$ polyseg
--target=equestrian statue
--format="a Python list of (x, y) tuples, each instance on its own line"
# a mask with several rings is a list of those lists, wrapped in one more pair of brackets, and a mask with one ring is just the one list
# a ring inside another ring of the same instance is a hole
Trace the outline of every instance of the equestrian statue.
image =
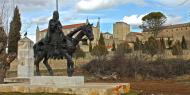
[[(77, 46), (84, 36), (86, 36), (91, 42), (94, 38), (94, 37), (92, 29), (92, 24), (88, 23), (85, 24), (77, 28), (70, 32), (66, 35), (64, 35), (64, 33), (62, 30), (62, 26), (59, 20), (59, 15), (58, 11), (54, 11), (53, 14), (53, 18), (49, 21), (48, 30), (47, 34), (46, 34), (45, 38), (42, 39), (35, 44), (34, 45), (33, 47), (34, 51), (34, 62), (36, 69), (36, 75), (39, 76), (40, 76), (39, 64), (42, 60), (48, 71), (49, 75), (53, 76), (53, 71), (49, 64), (48, 65), (48, 60), (49, 58), (53, 59), (57, 59), (59, 60), (65, 58), (67, 61), (67, 73), (70, 78), (73, 74), (74, 70), (74, 64), (72, 58), (72, 56), (75, 51)], [(77, 36), (74, 36), (75, 35)]]

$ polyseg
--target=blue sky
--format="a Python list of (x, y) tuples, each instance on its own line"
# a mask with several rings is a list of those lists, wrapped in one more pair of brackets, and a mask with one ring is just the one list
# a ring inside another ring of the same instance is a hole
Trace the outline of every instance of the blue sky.
[[(101, 31), (104, 32), (108, 32), (112, 33), (112, 24), (118, 21), (122, 21), (127, 23), (131, 25), (131, 31), (135, 32), (139, 32), (142, 31), (137, 27), (142, 23), (141, 18), (148, 13), (155, 11), (160, 11), (164, 13), (167, 17), (167, 25), (182, 23), (186, 23), (190, 21), (190, 0), (59, 0), (59, 4), (60, 20), (63, 25), (79, 23), (85, 22), (86, 18), (89, 18), (89, 21), (95, 25), (98, 20), (98, 17), (102, 18), (101, 19)], [(14, 4), (18, 6), (20, 10), (23, 25), (22, 30), (22, 32), (27, 31), (28, 31), (29, 37), (33, 40), (35, 40), (35, 32), (37, 24), (41, 28), (39, 29), (43, 29), (47, 28), (48, 20), (52, 17), (52, 13), (55, 9), (55, 0), (15, 0)]]

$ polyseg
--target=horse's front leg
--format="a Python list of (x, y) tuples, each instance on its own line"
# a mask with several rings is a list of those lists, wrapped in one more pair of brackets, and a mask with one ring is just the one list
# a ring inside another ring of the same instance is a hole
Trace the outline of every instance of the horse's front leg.
[(53, 76), (53, 71), (51, 67), (48, 63), (48, 59), (49, 58), (45, 57), (43, 62), (47, 69), (50, 76)]
[(65, 53), (65, 56), (67, 60), (67, 73), (69, 77), (72, 77), (74, 70), (74, 63), (71, 56), (67, 53)]
[(39, 64), (41, 60), (37, 58), (35, 58), (34, 64), (36, 67), (36, 75), (39, 76), (41, 75), (39, 67)]

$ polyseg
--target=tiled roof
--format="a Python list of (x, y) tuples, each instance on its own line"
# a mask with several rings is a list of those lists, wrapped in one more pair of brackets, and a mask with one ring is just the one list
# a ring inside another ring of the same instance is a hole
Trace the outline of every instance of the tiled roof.
[(105, 47), (108, 49), (112, 48), (112, 45), (109, 45)]
[(78, 24), (66, 25), (62, 27), (65, 29), (76, 28), (81, 26), (86, 24), (84, 23), (80, 23)]
[[(77, 23), (79, 24), (74, 24), (62, 26), (63, 29), (67, 29), (76, 28), (81, 26), (85, 24), (86, 23)], [(47, 29), (43, 29), (45, 30), (41, 30), (40, 32), (47, 32)]]
[(106, 34), (113, 35), (111, 33), (107, 32), (106, 32), (102, 34)]

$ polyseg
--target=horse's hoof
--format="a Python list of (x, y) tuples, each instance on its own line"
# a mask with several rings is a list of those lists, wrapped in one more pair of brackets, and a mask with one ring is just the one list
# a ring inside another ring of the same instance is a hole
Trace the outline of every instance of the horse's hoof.
[(68, 77), (72, 77), (72, 74), (68, 74)]
[(67, 72), (68, 77), (72, 77), (72, 70), (70, 69), (68, 69)]
[(51, 72), (50, 70), (49, 75), (49, 76), (53, 76), (54, 75), (52, 70)]
[(36, 74), (36, 76), (41, 76), (41, 74)]
[(50, 74), (49, 75), (49, 76), (53, 76), (55, 74), (52, 73)]

